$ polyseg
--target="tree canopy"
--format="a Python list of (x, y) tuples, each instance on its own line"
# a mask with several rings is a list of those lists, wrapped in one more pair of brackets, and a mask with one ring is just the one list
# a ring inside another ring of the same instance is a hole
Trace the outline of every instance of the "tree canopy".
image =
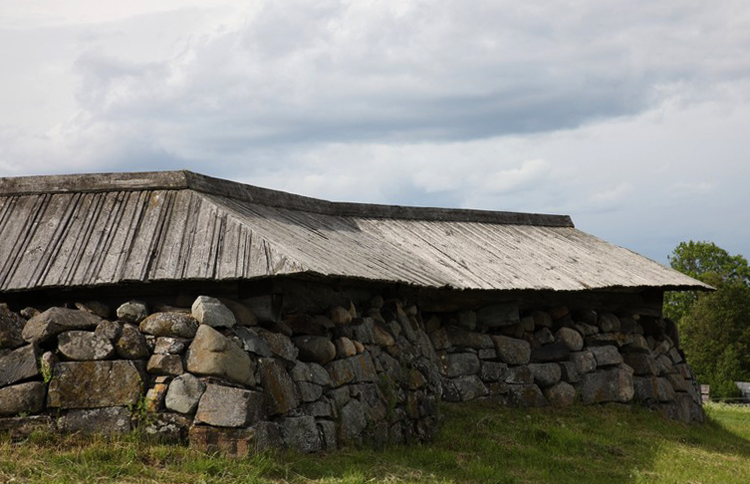
[(694, 292), (670, 293), (665, 297), (664, 315), (675, 320), (681, 333), (682, 346), (700, 380), (711, 385), (712, 395), (720, 397), (735, 397), (738, 390), (732, 381), (750, 380), (750, 268), (746, 259), (740, 255), (731, 255), (723, 249), (710, 242), (681, 242), (669, 257), (670, 264), (673, 268), (713, 286), (717, 291), (700, 293)]

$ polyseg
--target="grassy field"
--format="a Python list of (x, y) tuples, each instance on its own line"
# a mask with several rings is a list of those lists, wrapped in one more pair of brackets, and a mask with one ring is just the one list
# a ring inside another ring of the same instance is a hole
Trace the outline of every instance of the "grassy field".
[(648, 411), (623, 407), (576, 407), (565, 410), (520, 410), (497, 408), (486, 402), (469, 405), (443, 405), (447, 421), (435, 442), (428, 445), (389, 448), (382, 450), (347, 450), (326, 455), (303, 456), (292, 453), (267, 453), (240, 460), (204, 455), (176, 445), (150, 444), (135, 437), (113, 440), (36, 435), (23, 442), (12, 442), (6, 437), (0, 438), (0, 483), (277, 483), (577, 483), (750, 483), (750, 408), (714, 404), (706, 408), (710, 419), (704, 426), (689, 426), (667, 421)]

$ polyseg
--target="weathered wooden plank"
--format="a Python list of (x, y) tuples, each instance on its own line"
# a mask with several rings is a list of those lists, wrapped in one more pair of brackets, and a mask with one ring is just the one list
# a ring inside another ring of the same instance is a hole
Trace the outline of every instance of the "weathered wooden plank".
[[(16, 202), (17, 215), (9, 218), (3, 230), (4, 245), (7, 245), (9, 249), (3, 254), (4, 258), (3, 263), (0, 267), (0, 283), (4, 289), (13, 288), (28, 288), (24, 282), (33, 268), (23, 263), (24, 257), (29, 250), (28, 243), (32, 240), (39, 225), (51, 196), (46, 195), (35, 197), (20, 197)], [(13, 280), (17, 273), (18, 277)]]
[(145, 191), (140, 202), (138, 221), (135, 227), (135, 232), (124, 264), (121, 280), (128, 281), (143, 281), (147, 280), (149, 268), (155, 254), (156, 242), (163, 224), (166, 205), (168, 200), (167, 191)]
[(191, 192), (187, 191), (173, 193), (173, 201), (166, 219), (164, 228), (161, 232), (161, 237), (158, 244), (158, 251), (152, 264), (148, 278), (152, 280), (174, 279), (181, 277), (184, 264), (182, 259), (184, 252), (185, 235), (192, 212), (193, 202)]

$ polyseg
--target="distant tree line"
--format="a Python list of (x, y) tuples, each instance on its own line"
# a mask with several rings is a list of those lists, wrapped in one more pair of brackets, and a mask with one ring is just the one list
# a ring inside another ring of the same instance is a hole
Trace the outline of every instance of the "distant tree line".
[(669, 257), (671, 267), (714, 287), (717, 291), (705, 292), (674, 292), (665, 294), (664, 315), (676, 322), (680, 333), (681, 346), (701, 382), (711, 385), (711, 398), (727, 399), (739, 396), (740, 392), (733, 381), (750, 381), (750, 268), (746, 259), (740, 255), (731, 255), (725, 250), (710, 242), (680, 242)]

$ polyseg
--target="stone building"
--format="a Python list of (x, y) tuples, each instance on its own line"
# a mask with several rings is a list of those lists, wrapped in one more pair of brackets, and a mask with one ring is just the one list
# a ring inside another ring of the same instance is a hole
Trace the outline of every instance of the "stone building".
[(428, 439), (440, 425), (439, 402), (492, 398), (504, 405), (525, 406), (618, 403), (642, 404), (686, 422), (703, 420), (698, 384), (680, 349), (675, 327), (661, 317), (663, 294), (669, 290), (709, 290), (705, 284), (576, 229), (568, 216), (328, 202), (179, 171), (168, 172), (0, 178), (0, 416), (0, 428), (23, 433), (40, 426), (65, 431), (127, 432), (136, 426), (166, 438), (187, 439), (197, 447), (239, 453), (268, 446), (286, 446), (310, 452), (366, 442), (375, 445)]

